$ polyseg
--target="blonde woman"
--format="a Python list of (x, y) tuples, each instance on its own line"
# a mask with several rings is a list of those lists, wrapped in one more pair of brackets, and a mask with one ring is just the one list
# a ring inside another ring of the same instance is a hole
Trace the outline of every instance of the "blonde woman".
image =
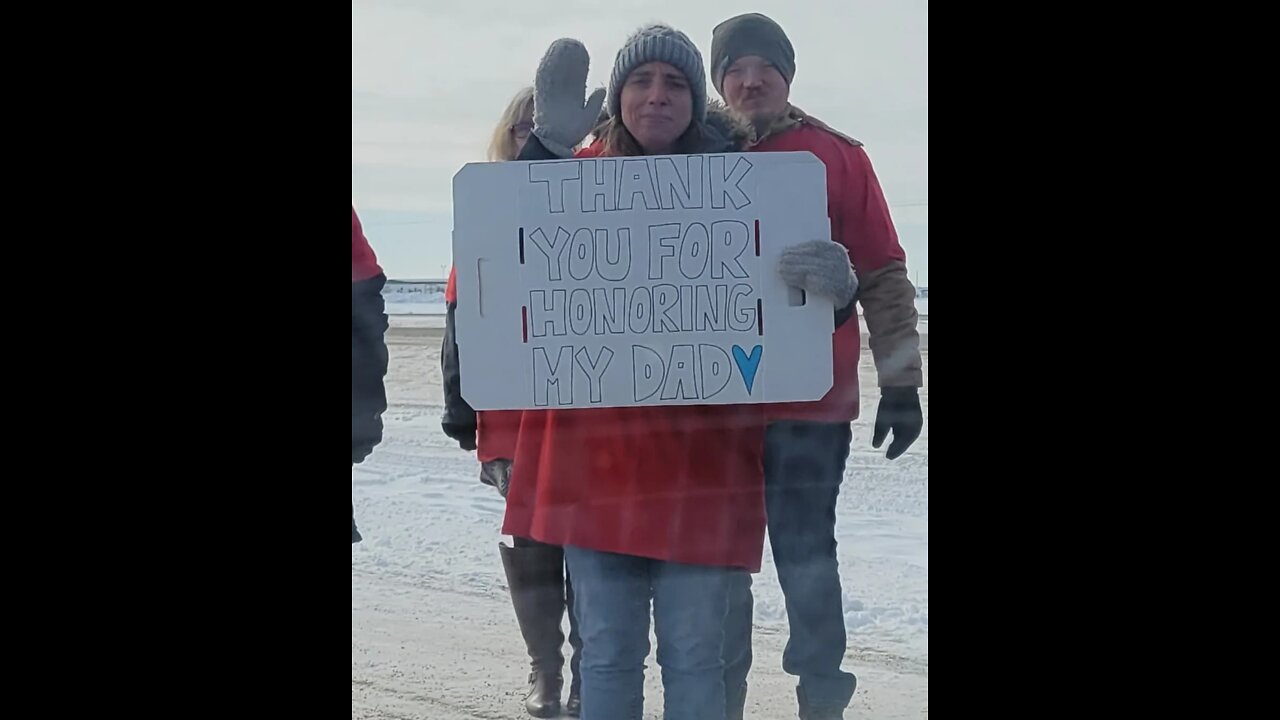
[[(532, 663), (525, 703), (527, 712), (535, 718), (555, 717), (560, 714), (563, 683), (563, 636), (560, 624), (567, 608), (569, 614), (572, 682), (564, 711), (577, 718), (580, 706), (580, 639), (573, 611), (573, 590), (566, 572), (563, 548), (514, 535), (512, 547), (498, 544), (517, 618)], [(494, 487), (506, 498), (521, 411), (486, 411), (478, 414), (462, 399), (454, 325), (456, 302), (455, 274), (451, 272), (446, 291), (447, 311), (442, 363), (445, 391), (445, 411), (442, 423), (445, 433), (466, 450), (476, 450), (481, 464), (481, 481)], [(514, 161), (533, 131), (533, 87), (525, 87), (511, 100), (494, 130), (488, 149), (489, 162)]]

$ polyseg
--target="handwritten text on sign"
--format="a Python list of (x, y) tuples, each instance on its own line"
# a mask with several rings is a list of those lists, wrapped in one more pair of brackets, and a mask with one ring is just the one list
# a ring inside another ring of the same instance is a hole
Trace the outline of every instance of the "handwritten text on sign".
[(776, 271), (777, 257), (786, 244), (830, 236), (825, 214), (825, 178), (819, 161), (806, 153), (621, 158), (466, 166), (455, 179), (455, 259), (459, 267), (457, 325), (464, 397), (477, 409), (762, 402), (819, 398), (830, 385), (831, 304), (812, 296), (802, 305), (792, 302)]

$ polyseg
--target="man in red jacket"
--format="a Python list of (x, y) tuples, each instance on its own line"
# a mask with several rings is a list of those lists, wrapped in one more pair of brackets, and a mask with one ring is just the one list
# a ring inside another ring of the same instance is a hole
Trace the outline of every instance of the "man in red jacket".
[[(362, 462), (381, 440), (383, 427), (381, 417), (387, 406), (384, 383), (388, 360), (384, 337), (387, 326), (382, 290), (386, 279), (366, 238), (353, 206), (352, 211), (352, 465)], [(361, 537), (356, 527), (352, 505), (352, 544), (360, 541)]]
[[(878, 449), (892, 430), (887, 457), (895, 460), (916, 440), (923, 426), (917, 388), (923, 385), (914, 292), (885, 198), (862, 145), (789, 104), (789, 87), (795, 72), (795, 53), (784, 31), (768, 17), (753, 12), (726, 20), (714, 29), (709, 64), (713, 84), (729, 106), (752, 121), (758, 140), (752, 151), (810, 151), (826, 164), (831, 238), (845, 246), (860, 283), (859, 300), (863, 309), (882, 394), (871, 444)], [(820, 401), (771, 406), (765, 446), (766, 505), (770, 542), (787, 606), (791, 635), (784, 654), (784, 671), (799, 676), (798, 699), (803, 720), (841, 719), (856, 687), (856, 677), (839, 668), (847, 646), (834, 530), (836, 503), (851, 440), (851, 424), (859, 412), (858, 364), (860, 351), (859, 322), (847, 322), (834, 335), (834, 381), (832, 390)], [(752, 604), (749, 575), (738, 575), (726, 624), (725, 664), (728, 718), (742, 718), (749, 669)], [(803, 287), (804, 274), (788, 281)]]

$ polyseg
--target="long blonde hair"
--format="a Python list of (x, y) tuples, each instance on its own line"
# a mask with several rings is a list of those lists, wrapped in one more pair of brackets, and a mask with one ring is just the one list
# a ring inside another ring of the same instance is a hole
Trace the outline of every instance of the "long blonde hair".
[(521, 89), (513, 98), (506, 108), (493, 132), (489, 145), (487, 155), (489, 161), (493, 162), (514, 160), (518, 154), (514, 133), (514, 126), (525, 116), (532, 117), (534, 88), (530, 86)]

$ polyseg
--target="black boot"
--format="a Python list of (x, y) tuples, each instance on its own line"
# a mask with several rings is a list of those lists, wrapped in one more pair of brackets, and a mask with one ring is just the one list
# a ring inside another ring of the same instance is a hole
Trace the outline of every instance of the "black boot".
[(550, 718), (558, 716), (560, 712), (560, 697), (563, 685), (563, 679), (560, 671), (551, 671), (546, 669), (534, 668), (531, 672), (529, 678), (529, 691), (525, 701), (526, 711), (535, 718)]
[(525, 702), (526, 709), (532, 717), (545, 718), (558, 716), (561, 705), (563, 655), (561, 649), (564, 640), (561, 624), (565, 607), (563, 549), (547, 546), (510, 548), (500, 543), (499, 547), (511, 594), (514, 610), (531, 659), (530, 687)]
[(802, 686), (797, 687), (797, 696), (800, 720), (844, 720), (844, 712), (856, 689), (857, 682), (856, 677), (850, 674), (847, 678), (847, 693), (842, 693), (845, 697), (850, 699), (841, 704), (816, 705), (809, 700)]
[(570, 661), (571, 675), (572, 675), (568, 700), (565, 705), (565, 712), (572, 717), (580, 717), (581, 711), (581, 699), (580, 695), (581, 681), (581, 666), (582, 644), (577, 618), (575, 614), (574, 595), (571, 580), (566, 570), (565, 578), (566, 602), (569, 616), (570, 628), (569, 640), (573, 653)]

